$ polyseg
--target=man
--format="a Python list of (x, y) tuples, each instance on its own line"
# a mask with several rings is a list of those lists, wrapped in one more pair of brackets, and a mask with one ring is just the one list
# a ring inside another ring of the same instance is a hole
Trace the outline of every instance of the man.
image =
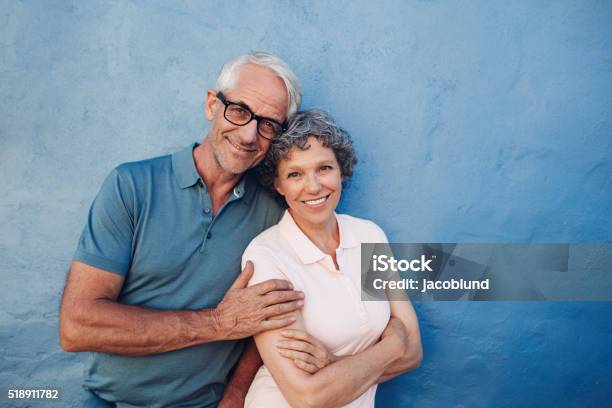
[(263, 159), (272, 140), (280, 135), (286, 122), (299, 108), (301, 97), (299, 84), (290, 69), (278, 58), (266, 53), (250, 53), (225, 63), (217, 81), (216, 90), (208, 90), (204, 112), (212, 125), (202, 144), (191, 146), (175, 154), (119, 166), (107, 178), (93, 203), (70, 270), (62, 301), (60, 319), (60, 342), (65, 351), (94, 351), (94, 356), (84, 386), (99, 397), (120, 407), (215, 406), (223, 394), (228, 375), (244, 349), (242, 339), (266, 330), (287, 326), (294, 321), (293, 312), (302, 306), (303, 293), (292, 290), (289, 281), (271, 280), (249, 288), (245, 287), (253, 271), (250, 263), (240, 274), (240, 259), (245, 246), (260, 232), (280, 220), (283, 211), (270, 196), (260, 188), (249, 171)]

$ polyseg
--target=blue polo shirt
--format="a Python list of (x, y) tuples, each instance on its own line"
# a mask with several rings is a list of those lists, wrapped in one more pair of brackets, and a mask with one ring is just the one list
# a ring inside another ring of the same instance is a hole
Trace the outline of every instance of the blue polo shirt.
[[(87, 221), (73, 259), (122, 276), (125, 280), (118, 299), (120, 303), (164, 310), (213, 308), (218, 304), (239, 273), (242, 253), (250, 241), (263, 230), (279, 221), (283, 210), (273, 197), (258, 184), (253, 174), (247, 173), (235, 187), (230, 197), (213, 220), (211, 199), (203, 182), (196, 169), (192, 154), (194, 144), (177, 153), (139, 162), (122, 164), (111, 172), (91, 206)], [(119, 407), (145, 406), (150, 407), (174, 406), (187, 407), (215, 406), (222, 395), (228, 374), (242, 352), (243, 341), (224, 341), (204, 344), (166, 353), (137, 357), (95, 353), (84, 384), (106, 400), (116, 402)]]

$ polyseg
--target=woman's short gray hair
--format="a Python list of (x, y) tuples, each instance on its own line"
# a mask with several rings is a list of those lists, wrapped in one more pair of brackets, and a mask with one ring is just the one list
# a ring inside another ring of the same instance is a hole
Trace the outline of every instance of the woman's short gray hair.
[(299, 108), (301, 104), (301, 86), (296, 76), (287, 64), (279, 58), (269, 53), (263, 52), (249, 52), (251, 53), (241, 55), (226, 62), (222, 68), (216, 82), (216, 91), (226, 92), (231, 90), (235, 84), (240, 68), (246, 64), (255, 64), (269, 69), (276, 73), (283, 81), (287, 90), (288, 96), (287, 119), (292, 118)]
[(338, 126), (330, 115), (321, 110), (308, 110), (297, 113), (289, 123), (288, 130), (272, 143), (264, 159), (258, 169), (258, 174), (261, 184), (275, 192), (274, 181), (277, 175), (278, 163), (287, 158), (292, 148), (296, 147), (302, 150), (306, 150), (310, 147), (307, 142), (310, 136), (315, 137), (323, 146), (332, 149), (338, 162), (343, 180), (343, 185), (353, 174), (354, 168), (357, 162), (357, 158), (350, 135), (345, 130)]

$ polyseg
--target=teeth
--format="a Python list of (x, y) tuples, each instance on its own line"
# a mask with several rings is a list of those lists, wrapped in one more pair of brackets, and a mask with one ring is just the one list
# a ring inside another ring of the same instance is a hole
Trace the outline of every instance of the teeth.
[(322, 197), (322, 198), (315, 200), (305, 201), (306, 204), (312, 205), (316, 205), (321, 203), (325, 201), (327, 197)]
[(227, 139), (230, 144), (238, 150), (241, 151), (247, 152), (251, 152), (253, 150), (250, 150), (243, 148), (240, 146), (232, 142), (231, 140)]
[(241, 151), (245, 150), (243, 149), (239, 146), (235, 144), (230, 141), (230, 142), (237, 150)]

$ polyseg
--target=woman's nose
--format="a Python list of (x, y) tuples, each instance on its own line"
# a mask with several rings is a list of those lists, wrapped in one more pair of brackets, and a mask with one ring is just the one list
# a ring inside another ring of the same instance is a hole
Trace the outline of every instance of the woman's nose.
[(313, 194), (314, 194), (320, 191), (321, 187), (320, 183), (318, 179), (315, 175), (309, 175), (307, 179), (306, 188), (308, 193)]

